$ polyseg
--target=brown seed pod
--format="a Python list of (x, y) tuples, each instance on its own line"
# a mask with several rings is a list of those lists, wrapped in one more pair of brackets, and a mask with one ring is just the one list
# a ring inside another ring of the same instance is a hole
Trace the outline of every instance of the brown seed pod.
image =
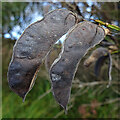
[(78, 20), (76, 15), (70, 11), (62, 9), (58, 9), (48, 13), (43, 19), (32, 24), (26, 28), (24, 32), (21, 36), (17, 41), (14, 47), (13, 52), (12, 60), (11, 60), (8, 71), (8, 80), (10, 88), (16, 93), (24, 99), (26, 95), (31, 89), (35, 81), (35, 78), (39, 69), (40, 65), (45, 57), (48, 53), (51, 48), (55, 42), (67, 32), (71, 27), (75, 25)]
[(105, 36), (105, 32), (103, 28), (96, 25), (90, 22), (85, 21), (83, 22), (78, 24), (74, 26), (75, 27), (68, 32), (69, 33), (64, 43), (64, 46), (61, 53), (60, 54), (59, 58), (55, 60), (50, 69), (50, 75), (52, 86), (52, 88), (53, 94), (57, 102), (66, 110), (68, 102), (70, 95), (72, 80), (73, 79), (77, 69), (79, 63), (82, 57), (86, 54), (88, 50), (98, 44), (103, 40)]
[(108, 73), (109, 82), (107, 86), (108, 88), (110, 86), (112, 79), (111, 75), (112, 67), (112, 59), (111, 55), (108, 51), (108, 49), (106, 54), (107, 55), (105, 55), (98, 57), (97, 62), (96, 60), (94, 71), (96, 76), (99, 76), (101, 69), (106, 59), (108, 59), (108, 70), (107, 75)]
[(108, 54), (108, 49), (101, 47), (96, 49), (95, 49), (89, 57), (85, 60), (84, 64), (87, 68), (88, 67), (93, 63), (97, 61), (97, 59), (103, 56), (109, 55)]
[(93, 63), (95, 63), (95, 65), (94, 72), (96, 76), (99, 76), (101, 69), (101, 68), (103, 65), (106, 59), (108, 58), (109, 63), (108, 66), (108, 73), (109, 83), (108, 87), (110, 84), (112, 79), (111, 75), (112, 63), (112, 59), (111, 54), (110, 54), (108, 49), (102, 47), (98, 47), (100, 48), (95, 49), (89, 57), (85, 60), (84, 64), (87, 68), (88, 67)]

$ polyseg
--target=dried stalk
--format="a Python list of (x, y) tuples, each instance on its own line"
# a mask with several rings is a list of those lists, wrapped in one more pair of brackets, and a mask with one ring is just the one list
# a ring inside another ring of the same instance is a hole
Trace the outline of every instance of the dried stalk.
[(51, 92), (51, 89), (49, 89), (49, 90), (45, 92), (45, 93), (40, 96), (39, 97), (38, 99), (40, 100), (41, 99)]

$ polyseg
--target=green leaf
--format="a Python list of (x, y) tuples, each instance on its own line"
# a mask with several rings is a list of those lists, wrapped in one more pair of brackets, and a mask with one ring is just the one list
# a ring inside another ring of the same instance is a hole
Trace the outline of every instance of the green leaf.
[(100, 24), (112, 29), (119, 31), (120, 31), (120, 27), (116, 26), (117, 25), (112, 25), (108, 23), (106, 23), (100, 20), (96, 20), (92, 19), (93, 20), (96, 22), (100, 23)]

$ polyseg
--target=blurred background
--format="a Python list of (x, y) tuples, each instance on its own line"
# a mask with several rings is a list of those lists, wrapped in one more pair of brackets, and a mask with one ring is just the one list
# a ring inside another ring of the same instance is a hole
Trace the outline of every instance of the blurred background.
[[(56, 102), (51, 92), (51, 87), (48, 74), (48, 70), (45, 66), (45, 62), (44, 61), (37, 76), (36, 82), (34, 86), (27, 96), (25, 102), (23, 103), (21, 98), (11, 91), (8, 85), (7, 78), (7, 74), (9, 63), (10, 62), (13, 50), (13, 47), (16, 41), (20, 36), (27, 26), (36, 21), (42, 19), (45, 14), (50, 11), (59, 8), (64, 9), (68, 9), (82, 16), (87, 20), (93, 19), (97, 19), (119, 26), (120, 24), (120, 19), (118, 13), (120, 9), (120, 4), (114, 2), (110, 3), (105, 3), (99, 2), (101, 3), (93, 2), (69, 2), (29, 2), (14, 2), (10, 3), (5, 1), (2, 5), (2, 117), (5, 118), (120, 118), (120, 75), (119, 76), (120, 68), (119, 64), (120, 54), (112, 54), (113, 64), (112, 73), (112, 85), (108, 88), (106, 87), (108, 83), (108, 77), (107, 73), (108, 67), (108, 61), (105, 61), (101, 69), (100, 74), (97, 78), (95, 75), (94, 72), (94, 64), (87, 68), (83, 64), (84, 60), (89, 57), (91, 53), (95, 48), (89, 51), (87, 55), (83, 58), (79, 66), (72, 85), (72, 92), (68, 107), (68, 113), (69, 114), (65, 115), (63, 110)], [(60, 51), (62, 42), (65, 38), (61, 38), (54, 46), (49, 56), (49, 65), (56, 58)], [(108, 36), (104, 39), (114, 44), (119, 48), (120, 40), (119, 33), (118, 35), (117, 31), (112, 30), (112, 36)], [(100, 45), (95, 46), (100, 48)]]

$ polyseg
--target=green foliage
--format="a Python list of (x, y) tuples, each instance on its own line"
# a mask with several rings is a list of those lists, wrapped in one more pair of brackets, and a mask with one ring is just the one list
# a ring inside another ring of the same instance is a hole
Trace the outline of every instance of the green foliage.
[(108, 23), (106, 23), (100, 20), (94, 20), (94, 21), (99, 23), (100, 24), (112, 29), (120, 31), (120, 27), (116, 26), (117, 25), (112, 25)]
[[(22, 11), (23, 13), (25, 9), (28, 4), (27, 2), (21, 2), (23, 3), (19, 2), (13, 2), (15, 3), (9, 2), (3, 2), (2, 5), (2, 20), (3, 32), (5, 32), (10, 31), (13, 27), (14, 26), (17, 24), (17, 25), (20, 24), (21, 26), (20, 18)], [(7, 30), (3, 28), (5, 27), (7, 26)], [(25, 17), (24, 15), (23, 17)]]
[[(21, 98), (11, 91), (8, 85), (7, 76), (8, 67), (11, 57), (15, 41), (8, 39), (4, 38), (4, 33), (8, 33), (12, 30), (15, 25), (22, 25), (23, 21), (21, 22), (19, 21), (21, 17), (20, 16), (21, 12), (26, 19), (27, 15), (25, 17), (25, 9), (29, 3), (22, 3), (16, 2), (18, 3), (2, 3), (2, 19), (3, 21), (2, 25), (3, 29), (2, 56), (2, 117), (6, 119), (7, 118), (51, 118), (55, 117), (62, 118), (114, 118), (120, 118), (119, 112), (120, 110), (120, 106), (118, 106), (119, 100), (109, 103), (109, 101), (120, 97), (119, 81), (120, 75), (118, 74), (119, 66), (116, 65), (119, 63), (114, 63), (114, 61), (120, 62), (117, 60), (120, 59), (119, 53), (114, 51), (112, 55), (113, 61), (112, 77), (113, 79), (112, 84), (108, 89), (106, 87), (108, 83), (107, 68), (107, 61), (103, 67), (99, 78), (96, 78), (93, 73), (93, 69), (94, 65), (89, 68), (83, 67), (83, 63), (84, 59), (88, 57), (90, 53), (84, 58), (79, 66), (77, 73), (75, 77), (75, 81), (73, 81), (71, 100), (68, 108), (72, 106), (69, 110), (67, 115), (65, 115), (63, 110), (59, 106), (56, 102), (51, 92), (47, 92), (50, 90), (51, 86), (49, 79), (47, 71), (45, 70), (44, 63), (41, 68), (33, 88), (28, 95), (25, 102), (23, 103)], [(117, 22), (119, 27), (118, 11), (117, 12), (118, 6), (116, 3), (98, 3), (91, 6), (92, 10), (89, 14), (95, 18), (107, 22), (111, 24), (112, 20)], [(110, 42), (120, 45), (120, 39), (118, 35), (113, 38), (107, 36), (105, 39)], [(85, 16), (86, 11), (89, 6), (87, 6), (87, 3), (83, 3), (83, 7), (80, 5), (81, 10), (84, 7), (82, 15)], [(61, 8), (59, 7), (62, 3), (49, 3), (50, 6), (56, 8)], [(74, 9), (76, 11), (72, 5), (73, 4), (64, 3), (65, 4), (64, 8), (70, 9)], [(43, 4), (41, 8), (40, 3), (33, 3), (37, 4), (42, 10), (38, 12), (44, 12)], [(90, 84), (96, 82), (98, 83), (103, 82), (105, 83), (96, 85), (92, 85)], [(92, 104), (102, 104), (94, 107), (93, 108)], [(15, 20), (10, 20), (12, 16)], [(103, 103), (108, 102), (107, 105)], [(90, 83), (87, 85), (85, 84)], [(80, 86), (83, 85), (83, 87)]]
[[(59, 112), (61, 112), (62, 108), (58, 105), (53, 97), (52, 93), (50, 92), (43, 97), (39, 97), (42, 95), (50, 89), (50, 82), (43, 64), (36, 80), (36, 83), (33, 88), (28, 95), (25, 102), (23, 103), (21, 98), (11, 91), (9, 87), (8, 88), (7, 77), (7, 72), (8, 66), (11, 56), (14, 42), (10, 40), (5, 39), (3, 42), (3, 72), (2, 76), (3, 80), (2, 101), (3, 101), (2, 106), (3, 118), (52, 118), (58, 116), (58, 117), (63, 118), (76, 118), (80, 117), (80, 118), (84, 117), (93, 118), (115, 118), (118, 116), (118, 112), (120, 109), (118, 106), (118, 101), (114, 103), (110, 104), (107, 104), (93, 108), (89, 106), (97, 101), (97, 103), (102, 103), (105, 101), (109, 101), (110, 99), (114, 99), (120, 96), (119, 96), (112, 90), (114, 86), (114, 83), (110, 88), (106, 88), (106, 84), (88, 87), (79, 88), (79, 87), (76, 88), (74, 83), (73, 85), (71, 98), (72, 100), (68, 106), (73, 105), (73, 107), (69, 110), (67, 115), (64, 114), (64, 112), (59, 116)], [(83, 67), (83, 60), (79, 67), (75, 79), (80, 79), (82, 83), (85, 83), (85, 81), (91, 82), (98, 81), (99, 83), (99, 79), (95, 79), (97, 78), (92, 74), (92, 68), (87, 69)], [(117, 81), (117, 72), (114, 68), (112, 72), (114, 79), (114, 81)], [(104, 74), (106, 70), (106, 64), (103, 69), (102, 78), (105, 79), (108, 77)], [(80, 108), (85, 109), (85, 113), (80, 110)], [(84, 108), (84, 104), (88, 104), (89, 105)], [(91, 111), (96, 111), (96, 114), (95, 114)], [(84, 73), (89, 73), (86, 75), (82, 73)], [(77, 96), (75, 98), (74, 94), (75, 95)], [(77, 85), (79, 85), (78, 82)], [(106, 82), (108, 81), (107, 79)]]

